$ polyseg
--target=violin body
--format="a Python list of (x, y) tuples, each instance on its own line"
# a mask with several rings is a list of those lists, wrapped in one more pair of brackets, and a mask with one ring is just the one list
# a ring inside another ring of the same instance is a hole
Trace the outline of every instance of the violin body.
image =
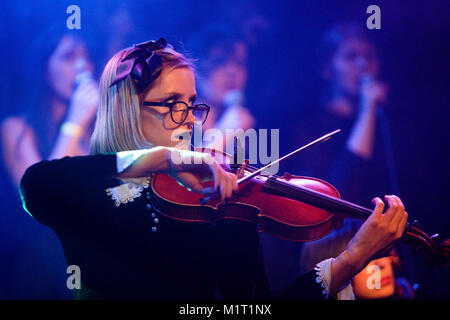
[[(224, 201), (214, 198), (203, 204), (201, 202), (204, 195), (190, 190), (181, 185), (173, 178), (164, 174), (159, 174), (154, 176), (151, 187), (154, 195), (153, 201), (155, 207), (161, 214), (173, 219), (184, 221), (214, 223), (222, 219), (233, 219), (245, 221), (256, 224), (259, 232), (268, 232), (291, 241), (311, 241), (319, 239), (325, 236), (335, 228), (340, 226), (342, 219), (338, 219), (335, 213), (299, 201), (291, 198), (277, 195), (266, 187), (268, 177), (259, 176), (239, 186), (239, 191), (231, 198)], [(286, 174), (282, 177), (278, 178), (293, 185), (312, 189), (333, 197), (340, 197), (338, 190), (330, 184), (319, 179), (302, 177)], [(209, 181), (204, 184), (205, 187), (211, 186), (213, 182)]]

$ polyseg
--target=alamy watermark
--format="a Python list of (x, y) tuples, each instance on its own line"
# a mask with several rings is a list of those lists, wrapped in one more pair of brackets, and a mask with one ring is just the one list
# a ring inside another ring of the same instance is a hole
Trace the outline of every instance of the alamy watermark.
[[(193, 142), (190, 135), (180, 135), (180, 131), (174, 130), (172, 137), (172, 141), (180, 141), (175, 148), (182, 150), (189, 150), (191, 143), (195, 146), (202, 146), (222, 152), (232, 156), (229, 163), (240, 164), (247, 160), (249, 165), (266, 165), (273, 162), (279, 158), (279, 129), (261, 129), (257, 130), (252, 128), (246, 130), (240, 129), (226, 129), (225, 132), (213, 128), (202, 132), (201, 126), (195, 124), (194, 129)], [(198, 158), (183, 157), (179, 154), (173, 152), (171, 161), (175, 164), (179, 164), (183, 163), (188, 164), (197, 164), (201, 163), (202, 159)], [(262, 173), (266, 175), (275, 175), (279, 169), (279, 164), (276, 163), (268, 168)], [(215, 158), (219, 164), (225, 164), (225, 158), (217, 155)]]
[(367, 279), (366, 284), (368, 289), (372, 290), (375, 289), (381, 289), (381, 270), (379, 266), (377, 265), (369, 265), (366, 270), (367, 274), (371, 274)]
[(371, 15), (367, 18), (366, 23), (367, 28), (371, 30), (376, 29), (381, 29), (381, 10), (379, 6), (377, 5), (371, 5), (367, 7), (366, 13)]
[(66, 10), (66, 13), (71, 15), (66, 19), (66, 27), (70, 30), (77, 29), (81, 29), (81, 10), (79, 6), (75, 5), (69, 5)]
[(77, 265), (69, 265), (66, 270), (66, 273), (71, 275), (66, 279), (66, 284), (67, 288), (71, 290), (76, 289), (81, 289), (81, 270), (79, 266)]

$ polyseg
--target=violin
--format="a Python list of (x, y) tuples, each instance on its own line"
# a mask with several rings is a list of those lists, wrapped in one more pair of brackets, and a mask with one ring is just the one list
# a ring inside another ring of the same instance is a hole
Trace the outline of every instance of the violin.
[[(228, 219), (244, 221), (255, 224), (259, 232), (267, 232), (287, 240), (304, 242), (317, 240), (323, 238), (334, 229), (340, 227), (344, 218), (349, 215), (364, 220), (372, 213), (371, 209), (341, 199), (339, 192), (334, 186), (327, 182), (317, 178), (298, 176), (286, 173), (282, 176), (265, 176), (261, 173), (272, 163), (258, 170), (249, 166), (247, 161), (239, 165), (232, 165), (230, 155), (214, 150), (202, 149), (202, 152), (208, 152), (238, 177), (238, 191), (234, 193), (232, 197), (223, 201), (217, 197), (206, 197), (200, 193), (192, 191), (182, 185), (174, 178), (167, 174), (154, 174), (151, 184), (153, 206), (161, 215), (174, 220), (215, 224), (221, 220)], [(408, 221), (402, 239), (415, 250), (425, 252), (429, 262), (450, 265), (450, 240), (445, 240), (438, 246), (435, 241), (436, 235), (430, 237), (419, 228), (416, 222), (410, 224)], [(325, 141), (340, 130), (337, 130), (314, 141), (277, 160), (281, 161), (320, 142)], [(213, 186), (213, 181), (205, 181), (202, 186), (209, 187)]]

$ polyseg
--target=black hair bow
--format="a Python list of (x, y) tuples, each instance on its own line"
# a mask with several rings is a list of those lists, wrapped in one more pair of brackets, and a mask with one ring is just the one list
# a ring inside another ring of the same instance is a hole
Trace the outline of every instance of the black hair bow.
[(149, 41), (134, 45), (133, 49), (122, 59), (117, 68), (115, 79), (111, 85), (112, 86), (118, 83), (130, 75), (135, 84), (138, 91), (139, 92), (146, 88), (146, 87), (160, 75), (162, 68), (162, 58), (153, 51), (170, 46), (164, 38), (160, 38), (156, 41)]

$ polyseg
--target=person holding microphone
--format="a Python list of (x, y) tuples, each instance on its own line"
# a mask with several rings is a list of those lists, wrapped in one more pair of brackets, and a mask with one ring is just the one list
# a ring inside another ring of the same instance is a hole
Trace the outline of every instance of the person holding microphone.
[(89, 56), (86, 43), (76, 31), (69, 32), (59, 27), (50, 27), (42, 32), (29, 47), (24, 61), (20, 86), (25, 94), (18, 100), (23, 112), (12, 113), (1, 122), (2, 165), (10, 180), (3, 182), (3, 192), (9, 192), (7, 210), (2, 210), (1, 233), (7, 236), (7, 243), (0, 252), (0, 258), (3, 262), (0, 275), (3, 280), (0, 298), (7, 299), (62, 299), (71, 298), (71, 293), (66, 286), (66, 263), (62, 249), (53, 231), (44, 227), (23, 213), (18, 192), (18, 184), (27, 167), (39, 161), (88, 154), (89, 139), (92, 131), (98, 104), (98, 85), (93, 77), (94, 68)]

